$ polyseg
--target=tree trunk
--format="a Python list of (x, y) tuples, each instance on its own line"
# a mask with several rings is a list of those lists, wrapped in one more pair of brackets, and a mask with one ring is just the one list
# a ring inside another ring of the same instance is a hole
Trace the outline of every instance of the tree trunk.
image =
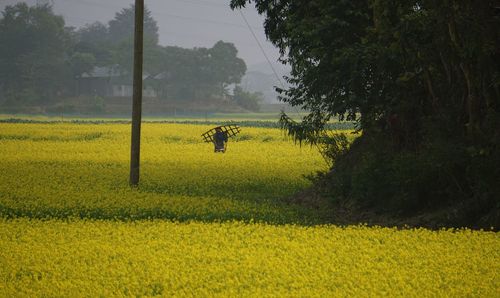
[[(477, 91), (473, 76), (474, 75), (471, 70), (472, 68), (469, 62), (463, 62), (459, 65), (461, 72), (462, 72), (466, 87), (466, 102), (465, 113), (467, 116), (466, 130), (468, 136), (474, 140), (479, 135), (481, 131), (481, 98)], [(452, 45), (459, 56), (462, 56), (463, 46), (458, 34), (455, 22), (454, 15), (448, 22), (448, 29), (449, 35)]]
[(467, 90), (467, 113), (468, 117), (467, 130), (469, 136), (473, 138), (479, 134), (481, 129), (480, 127), (481, 117), (481, 97), (477, 94), (475, 86), (473, 82), (472, 76), (469, 65), (460, 64), (466, 82)]

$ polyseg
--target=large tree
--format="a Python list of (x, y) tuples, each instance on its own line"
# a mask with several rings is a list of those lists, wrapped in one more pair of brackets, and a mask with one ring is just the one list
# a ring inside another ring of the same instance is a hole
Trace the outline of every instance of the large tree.
[(65, 22), (61, 16), (54, 15), (49, 5), (30, 7), (23, 2), (14, 6), (7, 6), (0, 20), (0, 80), (8, 100), (17, 104), (21, 101), (26, 101), (35, 103), (46, 102), (52, 100), (63, 91), (67, 76), (67, 53), (70, 43), (70, 34), (65, 28)]
[[(132, 69), (133, 53), (134, 27), (134, 18), (135, 8), (132, 4), (130, 7), (122, 9), (121, 11), (116, 13), (114, 19), (108, 22), (109, 40), (112, 45), (113, 61), (120, 66), (126, 72), (131, 73)], [(145, 8), (144, 15), (144, 72), (154, 73), (159, 71), (158, 67), (161, 51), (158, 45), (158, 26), (149, 9)]]
[(113, 63), (112, 58), (112, 44), (110, 38), (108, 27), (106, 25), (99, 22), (85, 25), (76, 32), (74, 50), (76, 52), (92, 55), (95, 59), (95, 64), (99, 66), (105, 66)]
[(210, 60), (208, 63), (212, 72), (210, 75), (214, 81), (224, 82), (226, 84), (236, 84), (240, 83), (242, 77), (246, 71), (246, 67), (245, 63), (242, 59), (237, 57), (238, 51), (235, 46), (231, 43), (221, 41), (217, 41), (212, 48), (208, 49), (208, 56)]
[(497, 1), (425, 0), (402, 1), (388, 0), (343, 1), (339, 0), (231, 0), (231, 7), (238, 8), (254, 2), (258, 12), (265, 15), (265, 30), (268, 37), (281, 51), (283, 60), (291, 65), (290, 88), (281, 92), (283, 101), (306, 108), (310, 113), (300, 125), (283, 116), (283, 125), (299, 138), (306, 138), (313, 142), (320, 141), (325, 123), (333, 117), (356, 119), (364, 134), (353, 145), (347, 156), (334, 167), (334, 177), (343, 176), (336, 184), (341, 185), (343, 196), (353, 196), (366, 201), (373, 197), (423, 206), (432, 202), (472, 198), (488, 201), (489, 206), (500, 193), (497, 184), (493, 182), (500, 169), (500, 19)]
[(398, 112), (398, 117), (407, 125), (406, 129), (416, 128), (417, 123), (405, 123), (418, 121), (419, 115), (437, 116), (443, 110), (453, 109), (456, 117), (461, 118), (460, 126), (465, 127), (472, 133), (479, 133), (487, 123), (487, 114), (497, 110), (494, 98), (498, 98), (498, 66), (499, 30), (498, 7), (495, 15), (495, 1), (396, 1), (382, 0), (348, 1), (317, 0), (311, 1), (287, 0), (274, 1), (266, 0), (249, 1), (243, 0), (232, 0), (232, 7), (242, 7), (248, 2), (254, 2), (259, 12), (266, 15), (265, 28), (268, 37), (281, 51), (285, 60), (293, 67), (290, 81), (295, 87), (286, 90), (282, 99), (296, 105), (305, 105), (317, 117), (327, 117), (361, 112), (362, 127), (366, 129), (374, 125), (374, 121)]
[(159, 87), (164, 98), (173, 98), (187, 100), (203, 99), (208, 100), (212, 98), (216, 100), (221, 98), (227, 90), (227, 87), (232, 84), (238, 84), (246, 71), (246, 65), (244, 61), (237, 56), (237, 50), (233, 44), (219, 41), (211, 48), (201, 48), (187, 49), (176, 47), (164, 47), (160, 53), (158, 66), (163, 73), (161, 77), (162, 82)]
[[(119, 43), (126, 40), (133, 39), (134, 33), (134, 22), (135, 6), (131, 5), (130, 7), (122, 9), (121, 11), (116, 13), (114, 19), (109, 22), (109, 37), (111, 41), (115, 43)], [(152, 17), (150, 9), (145, 8), (144, 17), (144, 38), (153, 44), (158, 44), (158, 28), (156, 20)]]

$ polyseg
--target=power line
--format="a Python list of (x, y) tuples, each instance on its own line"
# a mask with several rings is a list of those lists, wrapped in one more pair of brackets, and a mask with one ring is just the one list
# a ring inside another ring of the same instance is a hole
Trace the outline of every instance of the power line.
[[(256, 35), (249, 24), (246, 18), (241, 9), (239, 10), (240, 14), (247, 25), (248, 29), (249, 29), (263, 54), (272, 70), (276, 78), (284, 90), (286, 88), (285, 87), (282, 81), (271, 62), (262, 46)], [(300, 115), (300, 112), (296, 106), (294, 106), (294, 108), (297, 114)], [(319, 145), (315, 144), (318, 149), (320, 149)]]
[[(246, 29), (246, 26), (234, 23), (207, 19), (184, 16), (173, 14), (161, 11), (151, 11), (151, 14), (155, 16), (166, 16), (170, 17), (198, 22), (209, 23), (217, 25), (229, 26), (233, 27), (244, 28)], [(99, 7), (109, 8), (117, 10), (125, 8), (121, 6), (117, 6), (100, 3), (102, 2), (97, 2), (85, 0), (80, 0), (76, 3), (81, 4), (86, 4)], [(195, 2), (192, 0), (187, 3), (197, 4), (206, 3), (210, 2), (200, 1)], [(249, 26), (255, 29), (260, 29), (259, 27), (255, 27)], [(184, 2), (183, 0), (179, 2)]]
[[(218, 35), (213, 35), (209, 36), (205, 34), (201, 34), (181, 32), (176, 31), (164, 30), (160, 29), (162, 34), (168, 34), (168, 36), (174, 36), (181, 37), (185, 39), (190, 39), (195, 38), (199, 40), (211, 41), (214, 39), (224, 40), (227, 36), (216, 34)], [(63, 17), (65, 20), (75, 22), (85, 22), (89, 25), (99, 21), (86, 18), (84, 18), (77, 16), (67, 15)], [(253, 42), (247, 41), (249, 42), (238, 42), (238, 44), (243, 45), (247, 47), (257, 48), (258, 46)]]
[(276, 78), (284, 90), (285, 86), (284, 85), (271, 62), (264, 49), (262, 45), (258, 39), (255, 33), (250, 25), (247, 20), (241, 9), (239, 11), (248, 28), (252, 34), (267, 62), (271, 68)]
[[(163, 30), (161, 31), (162, 35), (164, 33), (169, 35), (170, 36), (175, 36), (187, 39), (197, 38), (198, 40), (213, 41), (214, 39), (223, 40), (228, 37), (227, 36), (221, 35), (213, 35), (209, 36), (205, 34), (187, 33), (184, 32), (182, 33), (174, 31)], [(247, 42), (238, 42), (239, 45), (243, 45), (246, 47), (250, 47), (255, 48), (259, 47), (253, 42), (249, 41)]]
[(226, 4), (216, 3), (208, 1), (204, 1), (198, 0), (199, 1), (193, 0), (172, 0), (174, 1), (184, 3), (188, 3), (198, 5), (214, 6), (223, 7), (228, 7)]
[[(221, 25), (235, 27), (246, 29), (246, 26), (241, 25), (233, 23), (227, 22), (210, 20), (184, 16), (181, 16), (173, 14), (161, 12), (152, 12), (151, 11), (152, 15), (162, 16), (167, 16), (176, 18), (181, 19), (191, 20), (194, 21), (208, 23), (219, 25)], [(256, 27), (255, 27), (255, 29), (261, 29)]]
[[(212, 40), (210, 37), (204, 34), (189, 33), (183, 32), (165, 30), (161, 30), (162, 33), (166, 33), (170, 36), (174, 35), (175, 36), (188, 38), (190, 37), (199, 39), (203, 39), (207, 41)], [(75, 22), (86, 22), (87, 24), (91, 24), (97, 22), (99, 22), (98, 21), (87, 18), (83, 18), (79, 16), (69, 15), (65, 15), (63, 19)], [(239, 42), (239, 44), (243, 44), (247, 47), (258, 47), (258, 44), (253, 43), (249, 41), (247, 42)], [(224, 40), (226, 36), (222, 35), (218, 35), (218, 37), (214, 36), (211, 37), (213, 38)], [(248, 28), (245, 26), (240, 26), (246, 29)]]

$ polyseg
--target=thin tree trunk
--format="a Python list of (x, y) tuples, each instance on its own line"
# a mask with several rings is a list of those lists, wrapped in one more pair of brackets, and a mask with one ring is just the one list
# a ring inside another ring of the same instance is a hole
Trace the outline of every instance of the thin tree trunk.
[(469, 136), (473, 137), (480, 133), (481, 111), (481, 97), (477, 94), (476, 89), (472, 81), (472, 76), (469, 66), (462, 63), (460, 66), (463, 72), (467, 88), (467, 108), (468, 120), (467, 129)]
[(438, 99), (434, 91), (433, 84), (432, 85), (432, 80), (429, 69), (427, 68), (425, 68), (424, 74), (426, 83), (427, 85), (428, 91), (432, 100), (432, 106), (435, 112), (436, 111), (438, 110)]
[[(476, 93), (476, 87), (473, 81), (473, 74), (471, 70), (472, 68), (468, 62), (463, 62), (458, 65), (463, 75), (467, 91), (466, 92), (466, 104), (465, 113), (468, 119), (466, 125), (466, 129), (468, 136), (473, 138), (480, 133), (481, 110), (480, 106), (481, 104), (481, 100), (480, 96)], [(448, 27), (449, 35), (451, 42), (458, 54), (463, 51), (463, 47), (458, 35), (454, 17), (448, 22)]]
[(443, 69), (446, 75), (448, 83), (450, 86), (452, 83), (452, 78), (450, 69), (444, 58), (443, 53), (440, 51), (439, 53), (441, 62), (443, 67)]
[(137, 186), (139, 182), (140, 154), (141, 117), (142, 111), (142, 80), (143, 58), (143, 32), (144, 10), (144, 0), (135, 0), (135, 23), (134, 46), (134, 61), (133, 94), (132, 121), (131, 146), (130, 177), (129, 182), (131, 186)]

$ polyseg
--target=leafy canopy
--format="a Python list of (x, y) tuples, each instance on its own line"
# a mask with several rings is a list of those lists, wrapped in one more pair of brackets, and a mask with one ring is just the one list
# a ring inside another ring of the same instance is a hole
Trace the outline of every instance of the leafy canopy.
[(319, 129), (332, 117), (338, 116), (342, 119), (352, 119), (361, 114), (360, 127), (367, 133), (372, 131), (397, 129), (405, 136), (404, 145), (411, 146), (420, 143), (429, 122), (452, 134), (466, 135), (471, 138), (482, 136), (492, 137), (497, 134), (493, 128), (498, 122), (500, 91), (500, 59), (499, 8), (494, 1), (460, 1), (456, 0), (424, 1), (365, 0), (361, 1), (321, 0), (304, 1), (300, 0), (231, 0), (231, 8), (240, 8), (252, 2), (260, 13), (265, 15), (265, 30), (268, 37), (281, 51), (283, 62), (291, 64), (292, 71), (288, 81), (294, 86), (281, 92), (283, 101), (302, 106), (311, 112), (305, 122)]

